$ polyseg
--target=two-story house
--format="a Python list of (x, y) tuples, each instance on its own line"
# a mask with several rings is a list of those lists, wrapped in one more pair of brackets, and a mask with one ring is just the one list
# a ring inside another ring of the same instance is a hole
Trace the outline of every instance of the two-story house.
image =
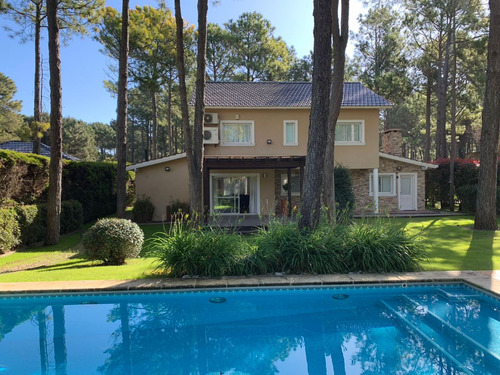
[[(208, 82), (206, 87), (204, 137), (205, 154), (203, 180), (203, 202), (210, 212), (224, 215), (245, 214), (289, 214), (289, 207), (299, 209), (307, 146), (312, 84), (307, 82)], [(435, 166), (402, 157), (401, 143), (402, 137), (400, 130), (388, 130), (383, 135), (383, 152), (379, 152), (379, 110), (392, 106), (389, 102), (359, 83), (345, 83), (343, 103), (336, 128), (335, 141), (335, 162), (349, 168), (356, 197), (357, 211), (367, 211), (424, 210), (425, 186), (424, 170)], [(166, 207), (176, 201), (188, 202), (188, 175), (185, 153), (132, 165), (127, 169), (136, 171), (136, 192), (138, 197), (149, 197), (155, 206), (154, 220), (162, 220), (166, 214)]]

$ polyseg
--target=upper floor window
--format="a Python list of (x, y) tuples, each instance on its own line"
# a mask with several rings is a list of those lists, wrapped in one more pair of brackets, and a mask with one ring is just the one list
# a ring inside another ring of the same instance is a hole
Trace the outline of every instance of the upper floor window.
[(298, 145), (298, 121), (296, 120), (285, 120), (283, 123), (283, 145), (286, 146), (294, 146)]
[(254, 121), (221, 121), (221, 145), (226, 146), (254, 146)]
[(336, 125), (335, 138), (335, 144), (340, 145), (362, 145), (365, 143), (364, 136), (364, 121), (360, 120), (354, 121), (338, 121)]

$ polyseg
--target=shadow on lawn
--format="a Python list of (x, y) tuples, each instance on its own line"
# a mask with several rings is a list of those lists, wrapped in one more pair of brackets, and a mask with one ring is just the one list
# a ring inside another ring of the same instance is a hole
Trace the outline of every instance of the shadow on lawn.
[(463, 260), (463, 265), (462, 269), (467, 270), (493, 270), (493, 247), (496, 231), (486, 231), (472, 230), (472, 237), (468, 248)]

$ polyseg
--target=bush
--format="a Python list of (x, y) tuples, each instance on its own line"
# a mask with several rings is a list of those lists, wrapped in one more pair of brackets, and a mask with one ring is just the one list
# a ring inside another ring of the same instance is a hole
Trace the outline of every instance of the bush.
[(63, 201), (61, 207), (60, 226), (60, 230), (61, 234), (71, 233), (78, 230), (82, 228), (83, 222), (83, 209), (82, 205), (79, 201), (73, 200), (68, 201)]
[(19, 227), (16, 216), (15, 209), (13, 208), (0, 208), (0, 254), (2, 254), (12, 250), (20, 243), (20, 234)]
[(376, 221), (357, 223), (348, 227), (344, 241), (342, 250), (345, 254), (345, 262), (347, 266), (347, 271), (378, 272), (409, 271), (415, 271), (420, 269), (420, 261), (427, 259), (427, 253), (424, 245), (419, 239), (417, 235), (411, 235), (403, 228), (396, 227), (381, 220)]
[(151, 222), (155, 208), (151, 201), (149, 197), (145, 197), (147, 198), (137, 199), (133, 208), (133, 221), (138, 222)]
[(353, 190), (352, 183), (348, 169), (342, 166), (336, 166), (334, 170), (335, 198), (336, 203), (337, 207), (337, 218), (352, 218), (354, 213), (355, 205), (355, 195)]
[(149, 254), (158, 258), (161, 266), (173, 277), (181, 277), (186, 275), (195, 276), (214, 276), (241, 275), (244, 271), (239, 260), (245, 256), (245, 249), (248, 253), (249, 247), (240, 235), (216, 227), (210, 228), (200, 228), (186, 224), (181, 220), (176, 220), (172, 226), (169, 234), (163, 233), (157, 233), (148, 244)]
[[(461, 207), (460, 205), (461, 210), (467, 212), (471, 213), (475, 213), (476, 209), (477, 189), (477, 185), (466, 185), (459, 188), (456, 193), (458, 198), (461, 202)], [(496, 202), (497, 206), (496, 209), (497, 214), (500, 214), (500, 187), (497, 187), (496, 192)]]
[(125, 259), (137, 257), (141, 250), (144, 239), (144, 234), (137, 224), (125, 219), (109, 218), (100, 220), (87, 231), (83, 237), (83, 244), (87, 252), (90, 259), (97, 260), (101, 260), (108, 265), (120, 265), (125, 263)]
[(178, 200), (174, 200), (168, 207), (167, 205), (166, 221), (174, 221), (176, 218), (178, 214), (187, 214), (190, 212), (190, 208), (189, 203), (182, 202)]

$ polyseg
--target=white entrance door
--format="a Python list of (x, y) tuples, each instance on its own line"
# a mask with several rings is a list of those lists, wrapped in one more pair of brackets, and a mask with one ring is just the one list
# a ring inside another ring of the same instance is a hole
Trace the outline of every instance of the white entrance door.
[(399, 176), (399, 206), (400, 210), (417, 210), (417, 200), (416, 183), (417, 177), (415, 173), (410, 173), (406, 174), (400, 173)]

